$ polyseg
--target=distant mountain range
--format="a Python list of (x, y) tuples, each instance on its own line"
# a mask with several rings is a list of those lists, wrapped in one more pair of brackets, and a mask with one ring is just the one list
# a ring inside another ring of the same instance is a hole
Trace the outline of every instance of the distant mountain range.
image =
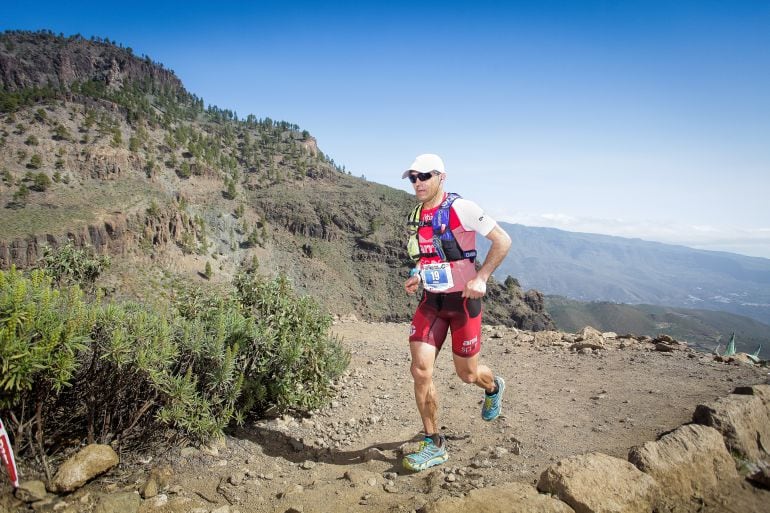
[[(770, 259), (743, 256), (724, 252), (698, 250), (687, 247), (605, 235), (569, 232), (551, 228), (530, 227), (502, 222), (501, 227), (511, 236), (513, 243), (509, 254), (495, 274), (500, 280), (511, 274), (526, 288), (535, 288), (548, 295), (556, 295), (583, 301), (604, 301), (617, 303), (661, 305), (694, 309), (725, 311), (753, 318), (770, 325)], [(479, 244), (483, 254), (488, 250), (488, 241), (482, 239)]]

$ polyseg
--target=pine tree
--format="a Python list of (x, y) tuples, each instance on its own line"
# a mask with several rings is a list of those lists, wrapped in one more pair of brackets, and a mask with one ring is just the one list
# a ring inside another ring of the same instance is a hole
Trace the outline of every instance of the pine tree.
[(212, 269), (211, 265), (209, 261), (207, 261), (206, 264), (204, 272), (204, 277), (205, 275), (206, 279), (211, 279), (212, 275)]

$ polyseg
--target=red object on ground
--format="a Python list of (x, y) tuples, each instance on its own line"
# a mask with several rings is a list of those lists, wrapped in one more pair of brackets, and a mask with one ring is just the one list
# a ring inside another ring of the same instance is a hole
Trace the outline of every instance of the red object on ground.
[(13, 452), (9, 438), (1, 419), (0, 420), (0, 456), (7, 470), (14, 489), (19, 487), (18, 475)]

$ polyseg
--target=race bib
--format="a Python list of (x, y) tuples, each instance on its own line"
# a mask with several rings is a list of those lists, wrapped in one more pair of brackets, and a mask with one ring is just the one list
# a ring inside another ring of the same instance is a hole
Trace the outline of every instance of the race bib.
[(442, 263), (424, 265), (420, 272), (423, 282), (424, 288), (431, 292), (440, 292), (453, 288), (453, 281), (450, 262), (444, 262)]

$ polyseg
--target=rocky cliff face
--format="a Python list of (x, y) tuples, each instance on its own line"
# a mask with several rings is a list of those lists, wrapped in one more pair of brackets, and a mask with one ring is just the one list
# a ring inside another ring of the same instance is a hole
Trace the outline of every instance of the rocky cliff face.
[(12, 92), (24, 88), (50, 86), (59, 89), (77, 82), (96, 80), (105, 82), (109, 87), (118, 88), (126, 81), (140, 81), (151, 80), (160, 85), (182, 91), (182, 84), (172, 71), (163, 68), (149, 59), (136, 57), (130, 51), (106, 42), (85, 39), (79, 36), (64, 38), (47, 33), (7, 32), (0, 35), (0, 87)]
[(98, 222), (59, 234), (39, 234), (8, 240), (0, 240), (0, 268), (6, 269), (14, 266), (21, 269), (33, 267), (41, 257), (45, 246), (56, 248), (70, 241), (78, 248), (91, 247), (99, 254), (121, 257), (128, 256), (132, 251), (137, 250), (140, 243), (144, 242), (160, 250), (173, 243), (181, 243), (186, 234), (197, 238), (197, 228), (188, 215), (175, 209), (167, 209), (150, 215), (144, 214), (129, 216), (118, 212)]

